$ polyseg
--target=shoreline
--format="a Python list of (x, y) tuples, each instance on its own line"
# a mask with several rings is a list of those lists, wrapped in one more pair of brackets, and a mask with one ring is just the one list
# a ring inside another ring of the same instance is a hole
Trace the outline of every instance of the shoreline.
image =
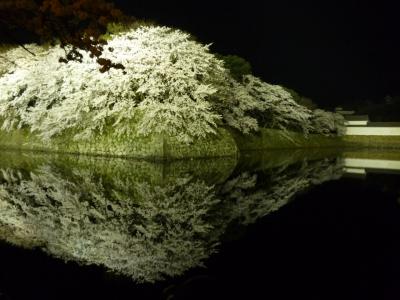
[(172, 160), (220, 157), (238, 157), (240, 152), (275, 149), (312, 149), (325, 148), (400, 149), (400, 136), (354, 136), (330, 137), (311, 134), (306, 137), (302, 133), (292, 132), (285, 132), (281, 130), (262, 128), (256, 134), (244, 135), (234, 130), (225, 128), (217, 128), (217, 134), (206, 139), (201, 139), (189, 144), (178, 143), (174, 138), (158, 135), (128, 139), (117, 138), (110, 131), (86, 141), (74, 141), (72, 133), (67, 133), (62, 136), (54, 138), (51, 142), (45, 143), (36, 135), (31, 133), (26, 129), (14, 130), (10, 132), (0, 131), (0, 149), (22, 151), (28, 151), (54, 153), (63, 153), (96, 156), (132, 158), (156, 161), (168, 161)]

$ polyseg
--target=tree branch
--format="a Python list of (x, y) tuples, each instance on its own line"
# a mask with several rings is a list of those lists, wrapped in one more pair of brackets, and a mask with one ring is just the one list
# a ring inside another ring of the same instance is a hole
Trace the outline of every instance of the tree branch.
[[(21, 43), (11, 34), (5, 30), (2, 30), (3, 33), (15, 43), (29, 53), (34, 56), (36, 56), (37, 55), (28, 49)], [(8, 24), (0, 19), (0, 23), (1, 23), (6, 26)]]

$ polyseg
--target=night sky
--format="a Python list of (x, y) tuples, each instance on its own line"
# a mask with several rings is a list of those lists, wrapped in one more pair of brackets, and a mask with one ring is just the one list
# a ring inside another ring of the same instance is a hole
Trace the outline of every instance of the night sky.
[(396, 8), (395, 2), (373, 1), (348, 1), (344, 4), (334, 3), (330, 4), (326, 1), (243, 1), (235, 3), (235, 1), (166, 1), (158, 3), (153, 1), (116, 0), (118, 6), (134, 16), (155, 21), (162, 25), (174, 26), (192, 33), (203, 43), (213, 43), (212, 50), (224, 54), (235, 54), (243, 57), (251, 63), (255, 74), (270, 83), (282, 84), (312, 99), (323, 108), (331, 108), (337, 105), (347, 105), (366, 100), (382, 101), (385, 95), (400, 95), (400, 61), (399, 24), (400, 10)]

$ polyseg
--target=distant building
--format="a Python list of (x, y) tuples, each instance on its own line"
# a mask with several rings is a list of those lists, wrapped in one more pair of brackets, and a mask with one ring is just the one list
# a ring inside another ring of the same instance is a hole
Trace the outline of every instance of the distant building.
[(370, 122), (368, 115), (354, 115), (355, 111), (351, 110), (345, 110), (341, 107), (336, 107), (335, 111), (343, 116), (345, 120), (346, 130), (346, 135), (354, 135), (377, 136), (400, 136), (400, 122)]
[(368, 116), (358, 116), (355, 115), (351, 116), (345, 116), (346, 135), (355, 135), (376, 136), (400, 136), (400, 122), (370, 122)]

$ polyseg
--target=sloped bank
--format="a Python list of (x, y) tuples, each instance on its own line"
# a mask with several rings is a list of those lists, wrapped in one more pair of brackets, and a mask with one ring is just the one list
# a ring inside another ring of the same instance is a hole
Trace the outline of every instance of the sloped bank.
[(346, 144), (341, 137), (330, 137), (312, 134), (305, 137), (302, 133), (292, 132), (285, 132), (281, 130), (262, 128), (256, 134), (250, 135), (244, 135), (236, 131), (231, 131), (239, 149), (239, 150), (244, 151), (258, 150), (277, 149), (309, 148), (325, 148), (332, 147), (337, 148), (346, 146)]
[(262, 150), (271, 149), (284, 149), (301, 148), (305, 149), (316, 148), (342, 148), (387, 149), (400, 149), (400, 136), (374, 136), (348, 135), (332, 137), (312, 134), (307, 137), (300, 133), (294, 132), (286, 132), (279, 130), (261, 128), (257, 134), (245, 136), (235, 131), (231, 131), (240, 151)]
[(188, 145), (178, 142), (175, 138), (159, 135), (153, 135), (145, 137), (139, 137), (132, 139), (126, 139), (115, 136), (111, 131), (107, 131), (103, 134), (89, 140), (81, 141), (77, 141), (73, 139), (73, 134), (66, 133), (59, 137), (52, 138), (51, 142), (44, 142), (36, 135), (31, 133), (26, 129), (15, 130), (8, 132), (0, 130), (0, 148), (12, 150), (43, 151), (47, 152), (64, 153), (121, 157), (141, 158), (151, 160), (169, 160), (191, 158), (238, 156), (238, 149), (235, 141), (229, 131), (221, 127), (214, 136), (210, 136), (208, 139), (198, 140)]
[(364, 148), (385, 148), (400, 149), (400, 136), (389, 136), (367, 135), (344, 135), (343, 139), (347, 146), (351, 147)]
[(216, 135), (206, 139), (198, 140), (188, 145), (178, 142), (175, 138), (159, 135), (130, 139), (118, 138), (109, 131), (101, 135), (86, 141), (77, 141), (73, 139), (73, 134), (66, 134), (52, 139), (51, 142), (44, 142), (37, 136), (26, 129), (14, 130), (10, 132), (0, 131), (0, 148), (5, 149), (17, 150), (40, 151), (60, 153), (69, 153), (93, 155), (141, 158), (151, 160), (168, 160), (193, 158), (238, 156), (239, 151), (278, 149), (344, 147), (346, 143), (340, 138), (311, 135), (305, 137), (301, 133), (287, 132), (271, 129), (262, 129), (255, 135), (244, 135), (236, 131), (224, 128), (219, 128)]

